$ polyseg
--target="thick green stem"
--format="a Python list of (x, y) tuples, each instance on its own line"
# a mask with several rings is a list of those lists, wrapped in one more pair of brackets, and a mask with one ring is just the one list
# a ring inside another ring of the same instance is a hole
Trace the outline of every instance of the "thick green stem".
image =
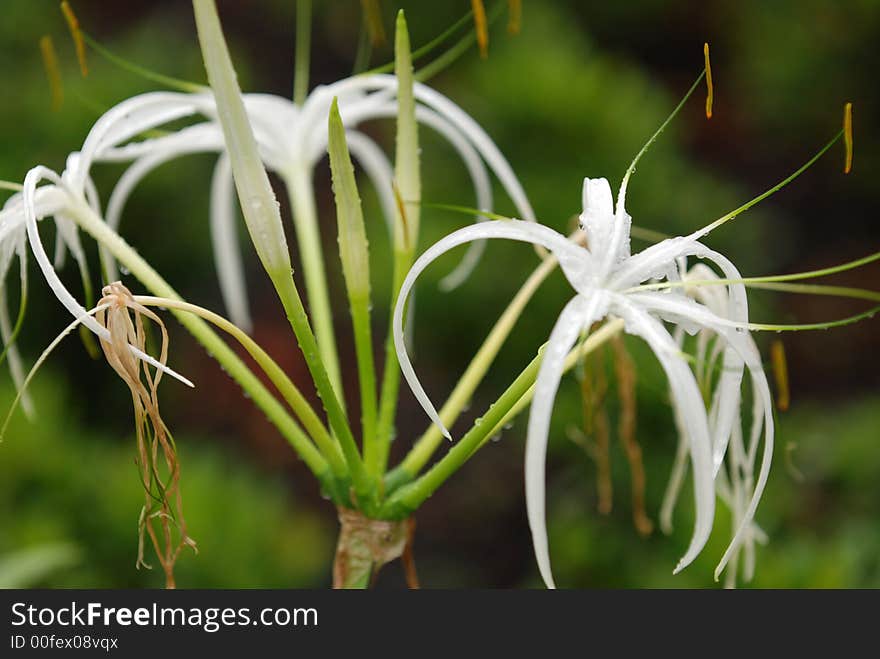
[(312, 171), (307, 165), (301, 164), (283, 173), (283, 178), (289, 193), (303, 274), (309, 307), (320, 356), (344, 412), (345, 408), (344, 393), (337, 350), (321, 240), (312, 182)]
[(270, 272), (286, 313), (327, 414), (331, 429), (340, 443), (352, 480), (354, 488), (360, 502), (368, 511), (374, 489), (373, 484), (366, 471), (358, 448), (339, 400), (334, 393), (329, 377), (320, 356), (315, 336), (312, 332), (302, 301), (292, 279), (279, 272), (277, 278)]
[[(376, 376), (373, 352), (371, 324), (371, 295), (369, 249), (362, 209), (353, 166), (345, 137), (345, 130), (335, 97), (328, 116), (328, 149), (336, 208), (339, 252), (351, 314), (357, 361), (361, 406), (363, 451), (368, 470), (373, 461), (372, 456), (376, 450), (376, 429), (377, 409)], [(374, 477), (378, 479), (381, 473), (373, 473)]]
[[(330, 481), (329, 465), (305, 433), (278, 401), (233, 351), (202, 319), (178, 310), (173, 312), (179, 321), (240, 385), (286, 438), (314, 474), (327, 486)], [(82, 229), (91, 235), (155, 295), (181, 301), (180, 296), (144, 259), (84, 203), (71, 209), (70, 215)]]
[(394, 306), (404, 279), (413, 259), (412, 251), (395, 249), (391, 303), (389, 312), (388, 331), (385, 347), (385, 360), (376, 437), (377, 449), (374, 463), (369, 465), (372, 473), (383, 474), (387, 466), (391, 443), (393, 440), (395, 416), (399, 397), (400, 370), (393, 338), (392, 325)]
[(342, 481), (346, 480), (348, 472), (339, 444), (333, 439), (312, 407), (299, 390), (277, 363), (245, 332), (220, 315), (193, 304), (166, 298), (146, 296), (135, 296), (135, 300), (147, 306), (159, 306), (169, 309), (180, 310), (199, 316), (229, 334), (239, 342), (261, 368), (297, 416), (328, 462), (336, 477)]

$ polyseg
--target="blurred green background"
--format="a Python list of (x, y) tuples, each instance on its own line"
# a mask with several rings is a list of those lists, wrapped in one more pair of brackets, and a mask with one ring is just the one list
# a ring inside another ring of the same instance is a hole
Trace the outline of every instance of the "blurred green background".
[[(772, 185), (800, 165), (839, 129), (844, 100), (855, 103), (855, 169), (845, 178), (841, 145), (792, 185), (712, 235), (710, 244), (730, 255), (746, 276), (798, 271), (836, 264), (878, 249), (876, 174), (880, 171), (880, 97), (875, 76), (880, 57), (880, 1), (678, 2), (651, 0), (623, 3), (524, 0), (522, 33), (513, 39), (496, 25), (486, 61), (472, 51), (431, 82), (480, 121), (508, 157), (543, 222), (564, 231), (579, 208), (582, 177), (607, 176), (615, 187), (634, 154), (670, 111), (702, 67), (702, 41), (712, 43), (716, 116), (705, 121), (700, 91), (640, 165), (630, 186), (627, 207), (637, 225), (671, 234), (700, 227)], [(32, 423), (19, 414), (0, 449), (0, 585), (83, 587), (161, 587), (162, 573), (135, 570), (139, 492), (128, 392), (102, 361), (91, 361), (74, 337), (60, 349), (34, 383), (38, 414)], [(786, 334), (793, 408), (778, 417), (778, 446), (770, 482), (756, 517), (772, 541), (759, 550), (755, 587), (880, 587), (880, 367), (877, 320), (826, 332)], [(163, 390), (164, 415), (180, 446), (186, 518), (201, 554), (182, 556), (176, 572), (181, 587), (307, 587), (328, 585), (336, 529), (335, 512), (283, 439), (184, 331), (173, 326), (172, 364), (199, 385), (191, 392), (169, 382)], [(724, 514), (699, 560), (677, 577), (670, 574), (691, 533), (689, 482), (672, 536), (639, 537), (630, 521), (628, 469), (620, 444), (612, 443), (616, 505), (608, 517), (596, 512), (596, 466), (565, 432), (581, 422), (578, 386), (568, 377), (557, 401), (548, 462), (549, 537), (558, 584), (571, 587), (711, 587), (712, 571), (730, 536)], [(158, 88), (90, 54), (90, 77), (80, 80), (71, 44), (55, 0), (6, 0), (0, 28), (0, 70), (6, 95), (0, 109), (0, 178), (18, 182), (35, 163), (61, 169), (68, 153), (78, 148), (101, 109), (135, 93)], [(422, 582), (428, 587), (518, 587), (539, 585), (525, 514), (522, 480), (523, 420), (483, 450), (419, 510), (415, 552)], [(454, 254), (430, 269), (421, 287), (416, 318), (416, 368), (435, 400), (449, 392), (502, 309), (536, 263), (529, 247), (494, 242), (471, 280), (452, 294), (438, 291), (435, 283), (457, 262)], [(128, 206), (122, 233), (186, 298), (211, 308), (221, 309), (208, 235), (207, 198), (213, 156), (193, 156), (165, 166), (146, 179)], [(179, 78), (205, 80), (189, 3), (169, 0), (78, 1), (73, 4), (85, 29), (128, 59)], [(292, 89), (294, 0), (217, 1), (244, 90), (290, 95)], [(676, 445), (663, 375), (647, 348), (627, 339), (638, 365), (638, 438), (645, 452), (648, 513), (655, 521)], [(557, 274), (531, 303), (456, 430), (465, 429), (532, 357), (570, 294)], [(350, 74), (362, 18), (356, 0), (315, 1), (312, 83), (330, 82)], [(256, 339), (300, 382), (306, 373), (271, 288), (250, 251), (246, 252)], [(423, 130), (424, 199), (474, 205), (466, 174), (448, 145)], [(860, 311), (862, 307), (833, 300), (756, 292), (751, 301), (755, 320), (778, 322), (828, 320)], [(21, 343), (29, 364), (69, 320), (32, 267), (30, 309)], [(438, 3), (382, 1), (388, 30), (396, 7), (406, 8), (414, 44), (424, 44), (470, 9), (467, 0)], [(362, 188), (371, 227), (377, 338), (384, 336), (390, 266), (375, 194)], [(344, 300), (326, 160), (316, 174), (332, 288)], [(53, 114), (37, 41), (51, 33), (62, 60), (66, 92), (63, 110)], [(404, 388), (393, 455), (400, 457), (428, 422)], [(422, 248), (463, 224), (463, 216), (424, 210)], [(341, 302), (334, 312), (351, 394), (357, 384), (347, 311)], [(880, 265), (836, 277), (834, 282), (880, 290)], [(399, 564), (390, 565), (377, 580), (381, 588), (404, 584)], [(97, 181), (105, 195), (121, 169), (103, 166)], [(376, 122), (371, 133), (393, 146), (393, 122)], [(5, 371), (0, 382), (0, 408), (5, 412), (14, 394)], [(514, 212), (499, 186), (495, 193), (499, 212)], [(387, 46), (373, 54), (374, 65), (391, 60)], [(73, 290), (78, 290), (76, 271), (64, 273)], [(765, 353), (771, 337), (757, 337)]]

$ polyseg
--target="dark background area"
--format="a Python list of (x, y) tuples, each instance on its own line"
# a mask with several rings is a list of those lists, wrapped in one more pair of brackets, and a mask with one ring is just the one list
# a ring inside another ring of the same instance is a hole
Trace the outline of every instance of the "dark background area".
[[(790, 186), (711, 235), (710, 244), (728, 255), (746, 276), (811, 270), (863, 256), (878, 249), (876, 172), (880, 171), (880, 96), (875, 75), (880, 56), (880, 2), (662, 2), (600, 3), (524, 0), (522, 33), (510, 38), (500, 22), (492, 32), (488, 60), (473, 50), (431, 82), (481, 123), (509, 159), (542, 222), (563, 231), (579, 208), (582, 177), (607, 176), (615, 188), (632, 158), (701, 71), (703, 41), (711, 42), (716, 93), (714, 118), (704, 119), (702, 89), (638, 166), (626, 203), (637, 225), (672, 235), (694, 230), (760, 193), (804, 163), (839, 129), (844, 101), (854, 102), (855, 170), (843, 176), (843, 146), (836, 147)], [(880, 365), (877, 320), (828, 331), (785, 334), (794, 405), (778, 418), (778, 449), (758, 521), (772, 539), (759, 551), (755, 585), (775, 587), (880, 587)], [(334, 511), (285, 441), (183, 330), (173, 326), (172, 365), (199, 385), (190, 392), (171, 382), (164, 387), (163, 412), (181, 448), (186, 516), (202, 553), (179, 561), (178, 584), (193, 587), (291, 587), (327, 585), (335, 531)], [(0, 452), (0, 561), (28, 548), (43, 548), (58, 565), (25, 585), (98, 587), (159, 586), (161, 574), (134, 570), (139, 501), (128, 393), (103, 362), (92, 362), (74, 337), (56, 353), (34, 384), (38, 419), (17, 418)], [(596, 512), (595, 465), (565, 432), (581, 422), (577, 384), (568, 377), (557, 401), (548, 465), (548, 522), (557, 583), (574, 587), (711, 587), (713, 568), (730, 538), (724, 516), (699, 560), (678, 577), (670, 575), (690, 536), (690, 483), (686, 484), (673, 536), (639, 537), (630, 521), (628, 469), (620, 446), (613, 443), (615, 507), (608, 517)], [(55, 1), (6, 0), (0, 30), (0, 69), (7, 97), (0, 107), (0, 178), (19, 182), (36, 163), (62, 170), (67, 153), (78, 149), (99, 111), (133, 94), (159, 88), (90, 53), (91, 75), (81, 81), (69, 37)], [(488, 446), (419, 510), (415, 555), (426, 587), (538, 586), (522, 496), (523, 419)], [(471, 280), (453, 293), (438, 292), (436, 283), (457, 261), (450, 256), (429, 270), (421, 286), (416, 321), (416, 367), (431, 396), (441, 401), (536, 262), (529, 247), (494, 242)], [(187, 299), (221, 310), (208, 233), (208, 187), (214, 156), (192, 156), (165, 166), (147, 178), (128, 206), (121, 232)], [(169, 0), (116, 3), (81, 0), (73, 4), (85, 29), (114, 51), (147, 68), (194, 81), (205, 80), (189, 3)], [(291, 1), (217, 2), (243, 90), (291, 95), (295, 9)], [(648, 513), (655, 522), (676, 444), (663, 374), (645, 346), (627, 339), (638, 365), (638, 438), (646, 455)], [(485, 409), (535, 353), (570, 294), (566, 282), (556, 274), (530, 304), (457, 429)], [(350, 75), (362, 19), (358, 1), (316, 2), (312, 39), (312, 85)], [(256, 324), (254, 336), (297, 381), (308, 381), (287, 324), (252, 251), (247, 249), (248, 283)], [(350, 394), (358, 382), (338, 260), (327, 161), (316, 168), (317, 191), (345, 374)], [(474, 205), (466, 173), (447, 144), (422, 130), (424, 200)], [(751, 301), (755, 321), (810, 322), (844, 317), (865, 308), (847, 300), (755, 292)], [(29, 365), (69, 320), (32, 267), (30, 309), (22, 344)], [(405, 8), (414, 45), (425, 44), (469, 9), (469, 2), (383, 2), (388, 32), (397, 6)], [(375, 336), (384, 337), (390, 267), (375, 195), (365, 182), (362, 186), (373, 251)], [(65, 106), (53, 114), (37, 41), (51, 33), (61, 58), (65, 84)], [(393, 455), (400, 457), (428, 424), (420, 408), (404, 388)], [(463, 224), (463, 216), (425, 209), (421, 249)], [(827, 282), (880, 290), (880, 266), (876, 263)], [(394, 563), (381, 574), (379, 586), (402, 586), (401, 568)], [(97, 181), (105, 197), (121, 169), (104, 166)], [(367, 129), (393, 150), (393, 121)], [(495, 186), (497, 212), (514, 212), (500, 186)], [(11, 382), (2, 375), (0, 403), (12, 400)], [(373, 53), (373, 65), (391, 61), (387, 46)], [(68, 267), (64, 279), (77, 291), (77, 272)], [(771, 337), (757, 336), (765, 355)]]

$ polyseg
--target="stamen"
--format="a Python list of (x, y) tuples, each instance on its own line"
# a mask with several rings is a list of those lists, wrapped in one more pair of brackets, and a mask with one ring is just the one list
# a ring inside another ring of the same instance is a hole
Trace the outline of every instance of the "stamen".
[(844, 134), (844, 130), (842, 128), (831, 140), (803, 165), (794, 172), (780, 182), (756, 197), (704, 227), (691, 234), (690, 238), (699, 239), (725, 223), (736, 217), (781, 189), (793, 181), (808, 169), (826, 153)]
[(4, 180), (0, 180), (0, 190), (6, 190), (16, 192), (20, 192), (23, 190), (23, 186), (21, 184)]
[(705, 68), (707, 88), (706, 107), (706, 118), (711, 120), (713, 106), (714, 92), (708, 41), (704, 45), (704, 50)]
[(514, 35), (519, 34), (521, 27), (522, 4), (520, 0), (508, 0), (509, 16), (507, 28), (509, 34)]
[[(426, 44), (412, 51), (412, 60), (416, 60), (424, 56), (429, 54), (451, 38), (463, 27), (470, 22), (473, 12), (469, 11), (440, 34)], [(395, 63), (392, 61), (380, 66), (362, 72), (362, 75), (367, 75), (383, 73), (391, 73), (394, 69)], [(469, 32), (468, 36), (472, 36)]]
[(49, 82), (51, 97), (51, 105), (52, 111), (56, 112), (61, 109), (63, 102), (63, 92), (62, 81), (56, 53), (53, 42), (50, 36), (46, 35), (40, 39), (39, 44), (46, 73)]
[(614, 353), (614, 365), (620, 404), (619, 437), (625, 451), (631, 471), (631, 502), (634, 525), (640, 535), (647, 536), (653, 531), (653, 524), (647, 515), (645, 507), (645, 488), (646, 480), (641, 447), (636, 438), (636, 370), (633, 361), (626, 348), (622, 336), (616, 335), (611, 342)]
[(622, 180), (618, 195), (618, 207), (623, 207), (623, 201), (625, 198), (628, 182), (635, 170), (636, 166), (641, 158), (675, 117), (700, 84), (707, 72), (704, 70), (699, 75), (695, 81), (683, 97), (669, 115), (655, 132), (642, 147), (633, 160), (627, 170)]
[(610, 460), (610, 438), (609, 421), (605, 405), (605, 398), (607, 391), (607, 384), (604, 365), (604, 351), (598, 351), (597, 354), (585, 357), (581, 382), (581, 393), (584, 428), (582, 443), (596, 464), (597, 472), (598, 513), (605, 515), (610, 514), (613, 504), (613, 489)]
[(488, 58), (488, 25), (485, 8), (484, 4), (482, 0), (471, 0), (474, 19), (477, 42), (479, 47), (481, 58)]
[(82, 76), (85, 77), (88, 75), (88, 68), (87, 64), (85, 43), (81, 29), (78, 20), (69, 4), (67, 0), (61, 1), (61, 9), (67, 22), (71, 35), (73, 39)]
[(101, 56), (113, 64), (124, 70), (166, 87), (188, 93), (199, 93), (208, 91), (208, 87), (204, 85), (166, 75), (156, 72), (125, 59), (111, 51), (87, 33), (80, 30), (79, 34), (84, 42)]
[(846, 174), (850, 173), (852, 168), (853, 152), (852, 116), (852, 102), (846, 102), (844, 110), (843, 128), (844, 134), (844, 139), (846, 151), (846, 158), (844, 172)]
[(777, 407), (781, 412), (785, 412), (789, 409), (790, 401), (790, 395), (788, 374), (786, 357), (783, 342), (777, 339), (772, 342), (771, 347), (771, 359), (777, 393)]
[(382, 13), (379, 0), (361, 0), (365, 23), (373, 46), (378, 47), (386, 44), (386, 37), (382, 17)]

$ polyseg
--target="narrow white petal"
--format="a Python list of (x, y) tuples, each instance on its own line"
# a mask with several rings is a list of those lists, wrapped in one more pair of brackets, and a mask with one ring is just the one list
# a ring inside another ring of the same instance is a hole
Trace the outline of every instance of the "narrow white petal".
[(86, 139), (80, 152), (70, 155), (65, 176), (75, 190), (82, 190), (93, 161), (102, 150), (118, 145), (146, 131), (177, 119), (191, 115), (198, 111), (198, 95), (168, 92), (154, 92), (130, 98), (113, 107), (96, 121)]
[(598, 291), (588, 299), (578, 295), (567, 304), (560, 315), (551, 333), (543, 354), (539, 371), (534, 387), (534, 394), (530, 409), (527, 431), (525, 459), (525, 491), (528, 517), (536, 558), (541, 575), (548, 588), (555, 588), (550, 561), (546, 522), (545, 480), (546, 454), (551, 416), (566, 357), (581, 333), (588, 330), (592, 323), (603, 316), (608, 307), (607, 294), (603, 291)]
[(678, 409), (688, 438), (693, 470), (696, 516), (694, 533), (688, 548), (673, 572), (677, 573), (693, 561), (705, 545), (712, 528), (715, 506), (715, 497), (711, 457), (711, 443), (705, 407), (695, 379), (689, 365), (682, 356), (678, 346), (660, 322), (627, 298), (619, 295), (613, 297), (611, 312), (624, 319), (627, 331), (644, 339), (652, 350), (666, 373), (675, 405)]
[(233, 323), (247, 332), (251, 331), (252, 326), (237, 226), (236, 200), (231, 165), (228, 156), (224, 153), (219, 157), (213, 173), (211, 187), (210, 216), (211, 236), (218, 281), (225, 307)]
[[(16, 344), (9, 344), (12, 337), (13, 328), (9, 314), (7, 293), (4, 281), (0, 281), (0, 336), (6, 349), (6, 358), (12, 379), (21, 397), (20, 402), (25, 413), (29, 418), (33, 418), (34, 408), (30, 394), (24, 390), (25, 375), (22, 360)], [(27, 291), (27, 263), (23, 250), (18, 250), (20, 277), (22, 296)], [(5, 277), (5, 271), (0, 271), (0, 276)]]
[(716, 569), (716, 579), (734, 553), (748, 536), (753, 518), (767, 481), (771, 464), (774, 440), (774, 422), (772, 414), (772, 399), (767, 379), (758, 352), (749, 334), (736, 327), (737, 324), (717, 316), (701, 305), (695, 302), (656, 294), (645, 293), (630, 295), (629, 299), (646, 308), (670, 318), (685, 317), (710, 329), (727, 341), (737, 352), (744, 361), (749, 371), (755, 398), (756, 410), (758, 414), (755, 423), (763, 416), (764, 450), (762, 461), (755, 488), (738, 530)]
[[(26, 176), (22, 193), (27, 232), (31, 248), (39, 267), (52, 291), (65, 308), (78, 320), (102, 340), (110, 340), (109, 331), (92, 318), (67, 289), (58, 277), (46, 253), (39, 234), (35, 201), (37, 186), (42, 180), (47, 180), (64, 190), (65, 184), (56, 173), (43, 166), (39, 166), (30, 170)], [(130, 344), (132, 354), (165, 373), (191, 387), (195, 386), (190, 381)]]
[(540, 224), (515, 220), (487, 222), (468, 226), (454, 232), (439, 241), (423, 253), (413, 265), (403, 283), (396, 302), (392, 326), (396, 351), (402, 372), (414, 394), (430, 418), (441, 430), (447, 438), (451, 437), (416, 376), (407, 352), (404, 337), (403, 316), (409, 294), (419, 276), (439, 256), (460, 245), (486, 238), (496, 239), (500, 238), (542, 245), (554, 253), (568, 276), (583, 277), (588, 264), (589, 254), (584, 250), (553, 230)]

